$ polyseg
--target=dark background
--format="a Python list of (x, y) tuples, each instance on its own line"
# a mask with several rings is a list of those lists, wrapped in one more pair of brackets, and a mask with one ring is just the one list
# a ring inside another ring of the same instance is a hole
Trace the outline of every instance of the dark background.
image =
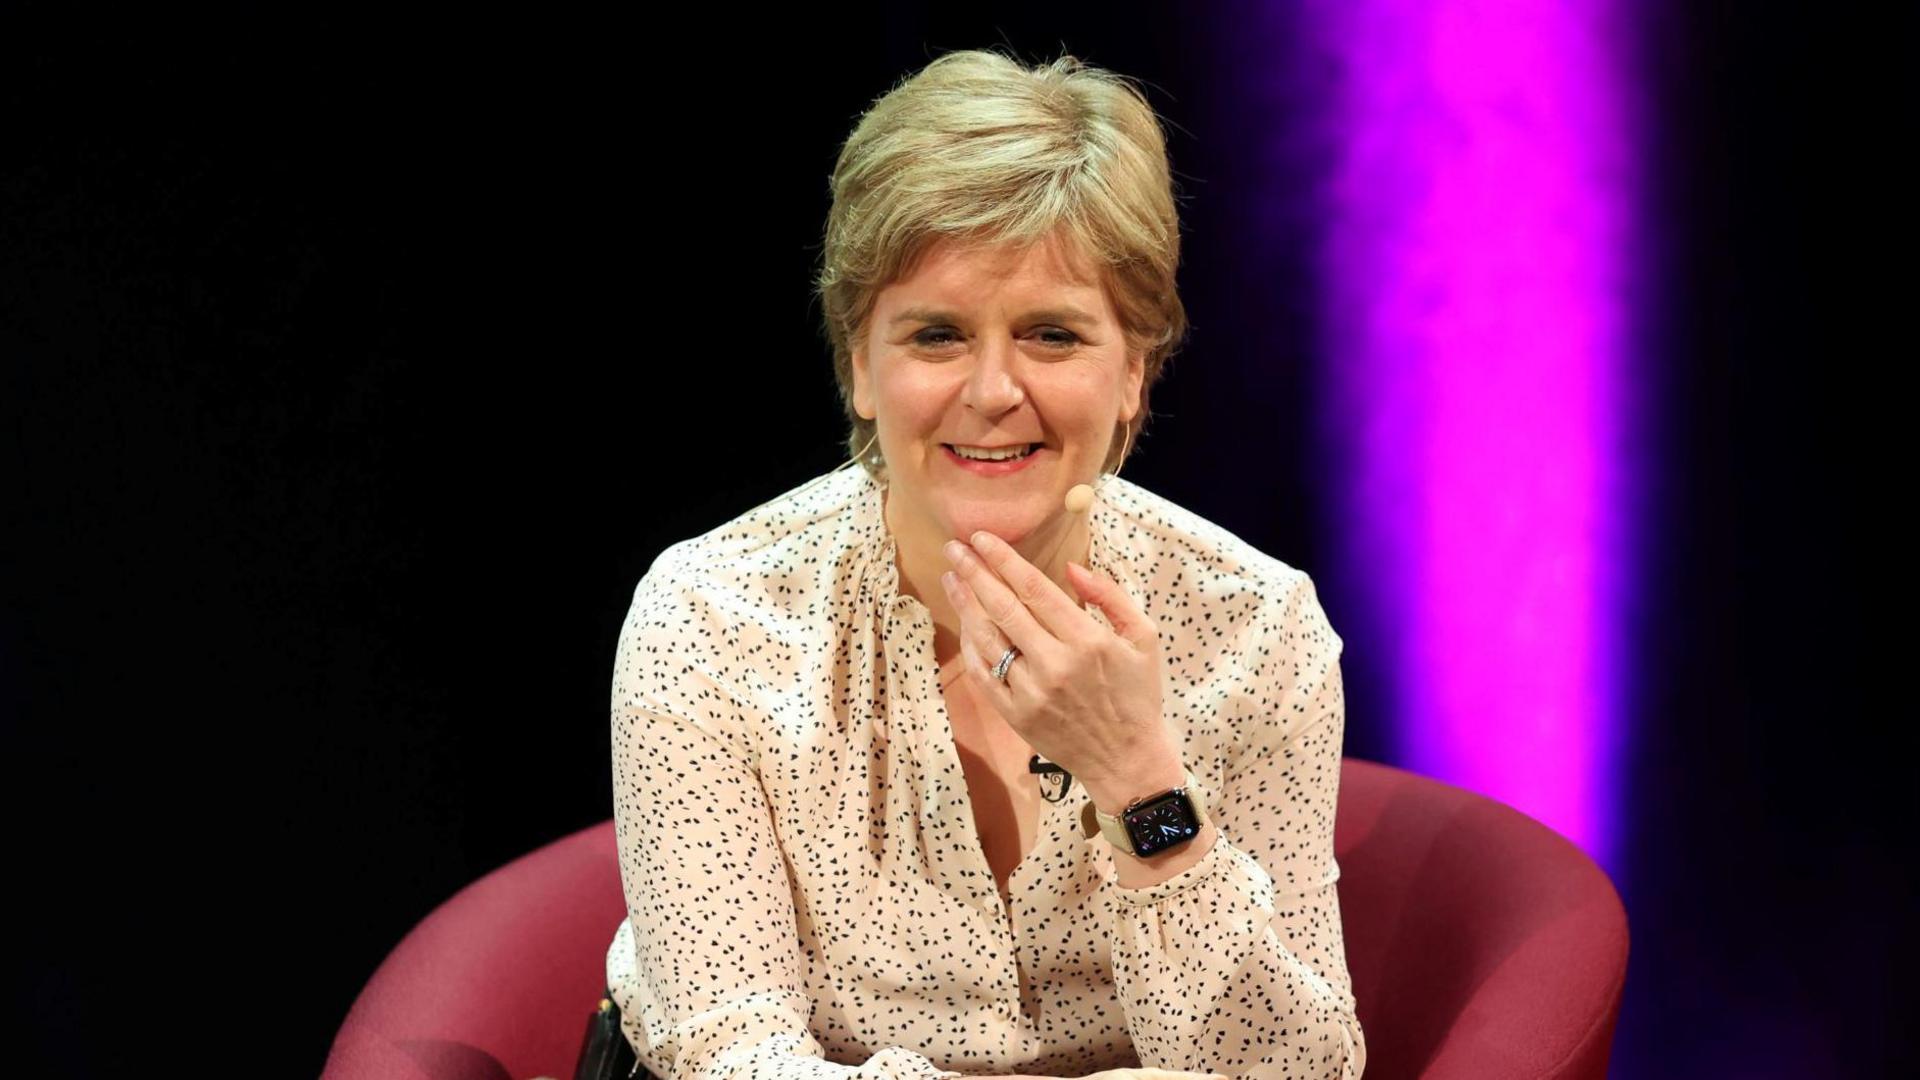
[[(1004, 43), (1035, 60), (1066, 50), (1145, 81), (1170, 130), (1188, 244), (1181, 282), (1196, 332), (1154, 398), (1155, 425), (1126, 474), (1313, 574), (1336, 625), (1360, 602), (1328, 526), (1340, 494), (1316, 467), (1311, 410), (1320, 355), (1312, 194), (1329, 165), (1325, 72), (1311, 57), (1237, 34), (1238, 9), (1080, 4), (945, 17), (883, 4), (783, 26), (731, 11), (652, 27), (557, 16), (537, 24), (277, 16), (270, 22), (6, 18), (0, 73), (0, 356), (5, 563), (0, 673), (20, 909), (10, 955), (18, 1073), (94, 1077), (164, 1066), (314, 1076), (355, 994), (395, 941), (466, 882), (612, 812), (605, 705), (614, 642), (633, 587), (659, 551), (839, 463), (839, 413), (809, 287), (836, 148), (865, 104), (941, 50)], [(1891, 155), (1914, 138), (1911, 25), (1875, 25), (1825, 9), (1647, 5), (1641, 22), (1648, 194), (1642, 332), (1658, 441), (1649, 565), (1635, 635), (1636, 706), (1620, 884), (1635, 935), (1614, 1076), (1912, 1074), (1903, 974), (1912, 955), (1911, 768), (1894, 750), (1914, 718), (1892, 677), (1906, 625), (1893, 454), (1912, 356), (1911, 179)], [(1348, 754), (1391, 761), (1386, 669), (1348, 640)], [(1277, 148), (1249, 130), (1300, 132)]]

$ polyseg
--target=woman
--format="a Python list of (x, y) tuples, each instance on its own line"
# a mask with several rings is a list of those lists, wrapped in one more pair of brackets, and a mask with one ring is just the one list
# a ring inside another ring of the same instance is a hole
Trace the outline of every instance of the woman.
[(612, 705), (617, 830), (628, 913), (608, 952), (608, 983), (641, 1066), (660, 1077), (1081, 1076), (1128, 1067), (1261, 1077), (1360, 1077), (1366, 1057), (1344, 960), (1332, 838), (1344, 713), (1336, 636), (1307, 576), (1116, 473), (1148, 415), (1147, 394), (1186, 329), (1174, 282), (1180, 239), (1162, 133), (1149, 105), (1125, 80), (1067, 57), (1032, 70), (993, 52), (944, 55), (873, 104), (840, 153), (818, 287), (856, 460), (661, 554), (637, 588), (616, 653)]

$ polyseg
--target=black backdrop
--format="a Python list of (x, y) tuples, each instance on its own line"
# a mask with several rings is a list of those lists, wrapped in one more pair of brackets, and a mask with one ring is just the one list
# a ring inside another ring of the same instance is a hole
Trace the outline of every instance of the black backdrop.
[[(1275, 80), (1292, 55), (1247, 47), (1230, 6), (1206, 14), (1098, 4), (942, 17), (885, 5), (778, 27), (732, 11), (647, 26), (555, 17), (538, 25), (435, 20), (101, 21), (7, 18), (0, 212), (0, 400), (5, 403), (6, 600), (0, 654), (19, 914), (9, 962), (22, 1075), (106, 1076), (145, 1066), (312, 1076), (358, 987), (405, 930), (470, 879), (611, 812), (605, 705), (613, 643), (633, 585), (659, 550), (836, 464), (837, 408), (808, 287), (836, 143), (872, 96), (941, 49), (1009, 42), (1031, 58), (1066, 48), (1152, 84), (1189, 200), (1183, 285), (1197, 334), (1155, 397), (1156, 430), (1127, 473), (1319, 577), (1339, 565), (1330, 491), (1306, 441), (1316, 368), (1310, 208), (1281, 223), (1302, 241), (1277, 251), (1236, 245), (1244, 215), (1313, 185), (1326, 148), (1304, 137), (1251, 175), (1246, 123), (1315, 125), (1315, 69)], [(1911, 953), (1910, 781), (1892, 746), (1913, 715), (1884, 673), (1904, 632), (1891, 514), (1897, 385), (1911, 362), (1910, 182), (1887, 152), (1912, 136), (1911, 31), (1805, 12), (1721, 4), (1645, 13), (1649, 213), (1647, 347), (1659, 362), (1656, 546), (1633, 661), (1647, 678), (1627, 782), (1629, 856), (1619, 875), (1635, 939), (1614, 1075), (1815, 1075), (1914, 1064), (1898, 977)], [(1389, 760), (1385, 677), (1360, 640), (1348, 644), (1349, 755)], [(1254, 369), (1290, 424), (1253, 411), (1239, 389)], [(1254, 106), (1238, 93), (1254, 77), (1279, 90)], [(1321, 586), (1337, 626), (1353, 603)]]

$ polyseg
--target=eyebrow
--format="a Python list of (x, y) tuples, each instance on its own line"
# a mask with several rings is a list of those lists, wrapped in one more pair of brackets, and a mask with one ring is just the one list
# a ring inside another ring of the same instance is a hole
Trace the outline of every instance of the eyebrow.
[[(1030, 311), (1022, 315), (1019, 321), (1039, 321), (1073, 325), (1090, 326), (1096, 325), (1098, 321), (1094, 316), (1072, 306), (1064, 306)], [(902, 311), (890, 320), (889, 325), (896, 325), (909, 322), (954, 323), (962, 321), (959, 315), (941, 309), (925, 307), (914, 307)]]

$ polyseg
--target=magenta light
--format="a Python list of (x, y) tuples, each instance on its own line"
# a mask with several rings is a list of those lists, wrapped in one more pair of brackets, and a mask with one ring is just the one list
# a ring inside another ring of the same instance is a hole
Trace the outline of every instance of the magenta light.
[(1602, 0), (1346, 0), (1309, 6), (1311, 26), (1341, 75), (1333, 129), (1341, 151), (1325, 230), (1332, 427), (1353, 440), (1338, 450), (1354, 469), (1348, 534), (1362, 537), (1380, 625), (1393, 628), (1401, 765), (1498, 798), (1557, 829), (1605, 865), (1614, 813), (1616, 744), (1624, 730), (1618, 644), (1627, 531), (1618, 519), (1627, 294), (1624, 277), (1632, 184), (1613, 5)]

